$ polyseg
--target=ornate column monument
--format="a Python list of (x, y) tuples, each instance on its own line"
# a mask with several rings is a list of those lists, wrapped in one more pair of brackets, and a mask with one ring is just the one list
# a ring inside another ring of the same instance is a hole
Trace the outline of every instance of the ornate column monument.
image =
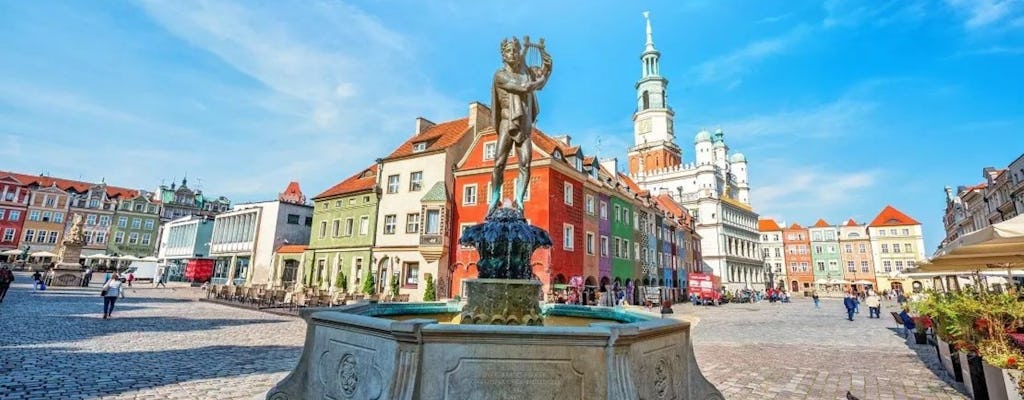
[(80, 284), (84, 274), (84, 270), (79, 262), (82, 248), (85, 244), (84, 225), (84, 217), (80, 214), (74, 214), (72, 218), (72, 222), (70, 231), (59, 245), (57, 253), (57, 262), (53, 269), (54, 278), (50, 285), (57, 286), (76, 286)]
[[(532, 131), (539, 109), (535, 93), (545, 85), (552, 71), (552, 61), (545, 49), (543, 39), (533, 44), (524, 36), (525, 47), (514, 37), (502, 40), (501, 49), (503, 65), (495, 74), (492, 89), (492, 115), (498, 138), (489, 199), (489, 212), (484, 223), (467, 228), (460, 239), (460, 244), (475, 247), (480, 257), (478, 263), (479, 279), (465, 280), (467, 301), (461, 312), (461, 324), (520, 325), (543, 325), (539, 302), (542, 284), (534, 279), (530, 259), (535, 250), (552, 244), (548, 233), (540, 228), (527, 224), (523, 212), (523, 201), (528, 189), (532, 156)], [(514, 148), (517, 159), (519, 173), (516, 183), (515, 200), (502, 205), (501, 193), (508, 156)], [(527, 64), (527, 55), (536, 55), (541, 65), (531, 66)]]

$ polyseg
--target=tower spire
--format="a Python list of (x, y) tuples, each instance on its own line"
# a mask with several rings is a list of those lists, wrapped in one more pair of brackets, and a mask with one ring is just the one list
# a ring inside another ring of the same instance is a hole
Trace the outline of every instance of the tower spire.
[(645, 51), (653, 51), (655, 50), (653, 42), (652, 33), (652, 29), (649, 16), (649, 11), (644, 11), (643, 15), (646, 21), (646, 46)]

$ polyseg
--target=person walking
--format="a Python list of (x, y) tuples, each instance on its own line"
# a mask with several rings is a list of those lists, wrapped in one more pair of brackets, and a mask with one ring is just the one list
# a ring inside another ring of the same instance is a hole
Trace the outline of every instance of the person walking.
[(103, 319), (108, 319), (111, 315), (118, 297), (122, 295), (122, 282), (116, 273), (114, 273), (111, 279), (105, 283), (101, 291), (101, 295), (104, 299), (104, 306), (103, 310), (104, 312)]
[(127, 279), (128, 287), (132, 287), (132, 283), (134, 282), (135, 278), (133, 272), (129, 272), (127, 275)]
[(38, 290), (42, 280), (42, 275), (39, 271), (35, 271), (32, 276), (33, 280), (33, 286), (34, 290)]
[(853, 321), (853, 319), (857, 303), (856, 299), (855, 299), (851, 293), (847, 293), (844, 301), (844, 305), (847, 311), (849, 321)]
[(84, 270), (81, 286), (84, 287), (88, 287), (91, 279), (92, 272), (91, 268), (87, 267), (86, 266), (85, 272)]
[(2, 303), (9, 288), (15, 278), (12, 272), (7, 266), (3, 266), (0, 270), (0, 303)]
[(880, 318), (880, 313), (881, 299), (874, 291), (870, 291), (868, 295), (865, 300), (865, 304), (869, 307), (869, 318)]
[(815, 309), (820, 309), (820, 298), (816, 291), (812, 292), (812, 299), (814, 303)]

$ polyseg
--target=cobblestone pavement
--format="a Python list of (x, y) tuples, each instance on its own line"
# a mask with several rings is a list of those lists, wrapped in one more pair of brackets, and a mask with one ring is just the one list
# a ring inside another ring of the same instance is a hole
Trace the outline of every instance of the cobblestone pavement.
[[(113, 320), (101, 320), (102, 302), (97, 288), (52, 288), (44, 292), (33, 292), (26, 276), (21, 274), (0, 308), (0, 399), (252, 399), (260, 396), (294, 367), (301, 350), (306, 325), (299, 319), (195, 301), (202, 294), (196, 289), (134, 289), (118, 301)], [(966, 397), (945, 381), (932, 347), (909, 345), (890, 328), (896, 326), (887, 315), (872, 321), (859, 314), (855, 322), (846, 321), (840, 301), (825, 299), (818, 311), (808, 301), (785, 304), (730, 304), (718, 307), (677, 306), (675, 312), (697, 320), (694, 329), (694, 346), (702, 371), (730, 399), (845, 399), (846, 390), (863, 399), (961, 399)]]
[(909, 343), (895, 331), (896, 324), (888, 313), (898, 309), (893, 304), (883, 305), (881, 319), (868, 319), (866, 307), (851, 322), (846, 320), (846, 312), (840, 299), (823, 299), (819, 310), (808, 300), (798, 299), (791, 303), (728, 304), (716, 307), (675, 306), (676, 312), (698, 319), (693, 329), (695, 352), (702, 372), (730, 399), (845, 399), (847, 391), (863, 400), (886, 399), (963, 399), (967, 398), (945, 373), (940, 364), (934, 346), (913, 344), (912, 335)]
[(0, 305), (0, 399), (251, 399), (266, 391), (294, 368), (301, 350), (305, 327), (303, 320), (195, 301), (201, 294), (198, 289), (129, 289), (125, 298), (118, 300), (111, 320), (102, 320), (102, 302), (97, 285), (90, 288), (51, 288), (43, 292), (33, 292), (27, 275), (18, 274), (16, 282)]

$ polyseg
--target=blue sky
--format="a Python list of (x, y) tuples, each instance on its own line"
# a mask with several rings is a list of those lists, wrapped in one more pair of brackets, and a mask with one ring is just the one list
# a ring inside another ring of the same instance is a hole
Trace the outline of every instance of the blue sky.
[(294, 178), (310, 197), (386, 153), (412, 133), (416, 115), (439, 121), (464, 116), (469, 101), (487, 102), (491, 75), (499, 65), (498, 43), (507, 35), (545, 36), (555, 64), (554, 74), (541, 96), (540, 128), (552, 134), (569, 134), (590, 154), (623, 157), (632, 139), (631, 118), (644, 38), (642, 11), (650, 9), (663, 73), (670, 81), (669, 100), (676, 112), (676, 130), (686, 160), (692, 160), (692, 136), (700, 127), (723, 127), (728, 145), (749, 158), (756, 211), (789, 222), (868, 220), (889, 203), (925, 223), (926, 244), (932, 249), (942, 238), (943, 186), (977, 183), (985, 166), (1003, 167), (1024, 151), (1024, 1), (909, 1), (883, 2), (758, 1), (612, 2), (326, 1), (0, 2), (0, 168), (150, 189), (188, 174), (191, 185), (241, 201), (271, 198)]

